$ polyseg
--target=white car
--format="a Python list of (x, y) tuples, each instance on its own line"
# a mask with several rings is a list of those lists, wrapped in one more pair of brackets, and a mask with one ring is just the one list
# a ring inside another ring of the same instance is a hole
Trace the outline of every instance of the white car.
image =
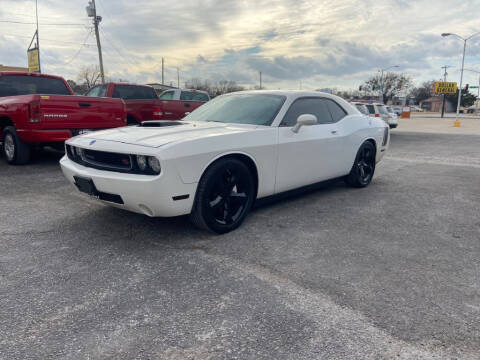
[(387, 110), (385, 105), (380, 103), (368, 103), (370, 104), (366, 104), (369, 114), (369, 116), (382, 118), (389, 126), (391, 128), (396, 128), (398, 124), (398, 117), (393, 117)]
[(189, 214), (194, 224), (217, 233), (225, 233), (239, 226), (257, 199), (268, 197), (329, 179), (342, 177), (353, 187), (366, 187), (372, 179), (376, 164), (383, 157), (389, 144), (389, 129), (383, 120), (362, 115), (350, 104), (337, 96), (316, 92), (292, 91), (246, 91), (219, 96), (196, 110), (180, 121), (165, 121), (145, 122), (141, 125), (95, 132), (75, 137), (66, 142), (66, 155), (59, 161), (66, 178), (80, 190), (107, 204), (153, 217), (167, 217)]
[(385, 108), (390, 116), (390, 120), (389, 122), (390, 128), (396, 128), (398, 125), (398, 116), (393, 107), (389, 106), (385, 106)]

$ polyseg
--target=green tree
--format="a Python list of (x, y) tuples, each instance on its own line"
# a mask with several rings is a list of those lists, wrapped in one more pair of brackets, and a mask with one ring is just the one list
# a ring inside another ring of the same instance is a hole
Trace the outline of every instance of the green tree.
[[(461, 103), (460, 105), (463, 107), (468, 107), (472, 106), (475, 102), (476, 98), (477, 97), (468, 91), (462, 90)], [(458, 95), (459, 91), (457, 90), (456, 94), (450, 94), (446, 96), (446, 99), (452, 103), (455, 107), (455, 110), (458, 102)]]

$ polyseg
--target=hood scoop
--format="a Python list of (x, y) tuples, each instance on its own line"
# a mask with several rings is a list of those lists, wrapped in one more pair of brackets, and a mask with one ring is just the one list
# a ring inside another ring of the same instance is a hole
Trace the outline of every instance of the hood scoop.
[(177, 121), (143, 121), (140, 125), (140, 127), (165, 127), (181, 125), (185, 125), (185, 123)]

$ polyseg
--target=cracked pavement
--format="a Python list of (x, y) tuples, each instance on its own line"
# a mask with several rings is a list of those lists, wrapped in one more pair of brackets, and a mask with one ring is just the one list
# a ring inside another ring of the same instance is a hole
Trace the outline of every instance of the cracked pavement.
[(28, 166), (12, 167), (0, 161), (0, 359), (77, 358), (185, 359), (480, 359), (480, 146), (480, 136), (393, 132), (391, 150), (378, 166), (372, 185), (365, 189), (351, 189), (338, 182), (308, 193), (257, 208), (237, 231), (219, 237), (193, 228), (186, 218), (154, 219), (104, 206), (77, 193), (63, 177), (58, 165), (59, 154), (44, 152)]

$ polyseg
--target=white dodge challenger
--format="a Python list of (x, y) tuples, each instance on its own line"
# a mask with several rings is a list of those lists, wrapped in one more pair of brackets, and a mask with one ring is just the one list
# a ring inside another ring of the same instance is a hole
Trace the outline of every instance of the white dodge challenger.
[(256, 200), (342, 176), (348, 184), (355, 187), (365, 187), (371, 182), (377, 162), (381, 160), (389, 144), (389, 127), (383, 120), (362, 115), (357, 109), (339, 97), (319, 92), (291, 91), (246, 91), (219, 96), (188, 115), (180, 121), (146, 121), (142, 125), (101, 131), (74, 137), (66, 142), (66, 155), (59, 161), (65, 176), (79, 190), (107, 204), (153, 217), (167, 217), (188, 214), (196, 226), (218, 233), (231, 231), (240, 225)]

